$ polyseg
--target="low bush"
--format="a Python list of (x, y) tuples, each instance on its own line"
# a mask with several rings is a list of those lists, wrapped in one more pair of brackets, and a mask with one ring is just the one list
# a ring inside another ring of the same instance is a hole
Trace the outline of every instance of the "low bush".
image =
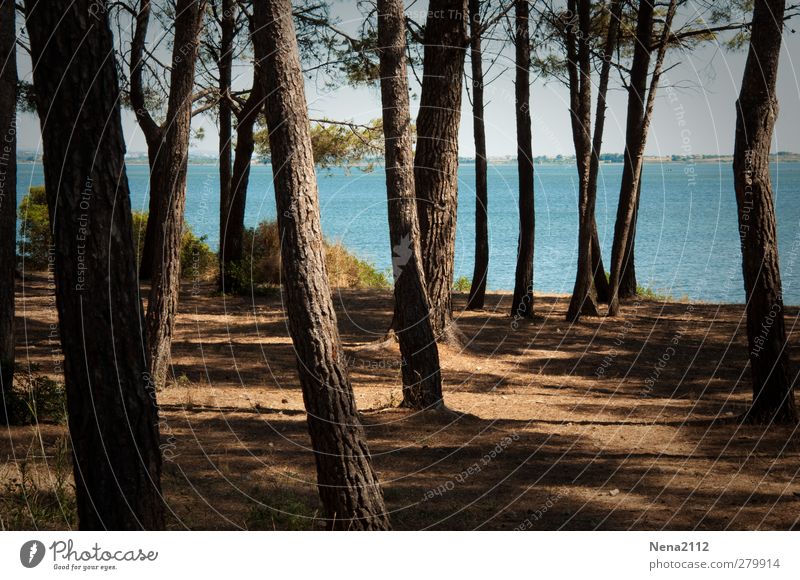
[(28, 194), (22, 200), (18, 209), (18, 216), (21, 222), (20, 236), (17, 243), (19, 255), (22, 259), (26, 269), (35, 270), (43, 270), (47, 268), (50, 253), (51, 237), (50, 223), (44, 186), (30, 187)]
[(14, 377), (14, 382), (11, 390), (6, 395), (6, 407), (10, 424), (25, 425), (41, 423), (50, 423), (63, 424), (67, 421), (66, 391), (64, 385), (45, 376), (35, 376), (17, 372)]
[[(40, 186), (30, 188), (29, 192), (20, 203), (18, 215), (22, 224), (18, 246), (19, 255), (23, 259), (25, 268), (33, 271), (47, 269), (52, 237), (45, 188)], [(188, 279), (210, 279), (217, 275), (217, 258), (206, 242), (206, 236), (197, 237), (187, 225), (184, 229), (181, 252), (182, 276)], [(133, 233), (137, 264), (141, 255), (148, 216), (147, 212), (133, 212)]]
[(453, 286), (453, 291), (459, 293), (466, 293), (470, 291), (471, 287), (471, 283), (470, 279), (465, 276), (461, 276), (455, 280)]
[[(273, 221), (265, 221), (245, 232), (243, 247), (245, 258), (230, 267), (229, 276), (232, 283), (230, 291), (237, 293), (264, 293), (278, 287), (281, 282), (280, 237), (277, 223)], [(342, 288), (354, 288), (389, 289), (390, 283), (387, 274), (379, 270), (372, 264), (355, 256), (340, 242), (332, 242), (325, 240), (326, 260), (330, 286)]]
[[(183, 231), (181, 253), (181, 278), (195, 280), (199, 279), (204, 280), (212, 279), (217, 275), (218, 269), (217, 254), (211, 250), (206, 242), (207, 236), (197, 237), (186, 223)], [(136, 252), (136, 260), (138, 265), (143, 250), (145, 234), (149, 213), (133, 211), (133, 235)]]

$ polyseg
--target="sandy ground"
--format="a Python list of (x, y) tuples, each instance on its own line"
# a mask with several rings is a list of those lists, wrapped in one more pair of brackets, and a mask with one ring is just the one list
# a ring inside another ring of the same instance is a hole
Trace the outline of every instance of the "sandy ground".
[[(592, 318), (571, 326), (564, 321), (567, 297), (536, 296), (536, 321), (514, 323), (508, 314), (509, 296), (490, 294), (484, 312), (461, 312), (466, 297), (456, 296), (457, 322), (471, 341), (465, 349), (441, 349), (446, 405), (460, 415), (417, 414), (395, 408), (401, 397), (397, 346), (374, 346), (391, 321), (389, 292), (337, 291), (334, 296), (353, 385), (395, 529), (800, 529), (800, 435), (791, 427), (759, 428), (712, 420), (741, 414), (750, 398), (742, 306), (643, 301), (625, 305), (617, 319)], [(280, 297), (215, 297), (212, 286), (186, 286), (173, 349), (175, 379), (160, 393), (162, 437), (168, 442), (163, 483), (172, 529), (312, 529), (320, 527), (314, 469), (292, 349)], [(66, 433), (63, 426), (14, 427), (0, 439), (0, 511), (5, 526), (59, 528), (75, 525), (58, 512), (40, 515), (14, 487), (21, 468), (38, 471), (43, 486), (53, 482), (58, 449)], [(56, 321), (45, 277), (37, 275), (18, 288), (19, 361), (46, 375), (57, 367), (49, 326)], [(793, 307), (786, 325), (794, 328), (799, 311)]]

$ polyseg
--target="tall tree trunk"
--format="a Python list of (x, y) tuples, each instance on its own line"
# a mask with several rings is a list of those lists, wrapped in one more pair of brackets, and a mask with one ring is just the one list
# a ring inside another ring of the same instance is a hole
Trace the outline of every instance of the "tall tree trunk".
[(579, 214), (578, 264), (575, 284), (566, 317), (567, 321), (576, 321), (583, 315), (598, 316), (597, 299), (593, 273), (592, 249), (594, 214), (594, 205), (590, 189), (590, 179), (592, 150), (591, 129), (591, 75), (590, 28), (591, 6), (589, 0), (570, 0), (568, 10), (571, 15), (577, 14), (578, 24), (577, 32), (573, 21), (568, 23), (566, 32), (567, 52), (567, 64), (569, 77), (571, 124), (578, 172), (579, 190), (578, 210)]
[(592, 148), (589, 173), (588, 192), (588, 210), (590, 218), (591, 240), (591, 262), (592, 272), (598, 302), (608, 302), (610, 297), (609, 292), (609, 285), (605, 275), (595, 216), (598, 177), (606, 114), (606, 100), (613, 52), (616, 48), (622, 10), (622, 0), (612, 0), (609, 9), (609, 25), (603, 51), (603, 63), (600, 71), (594, 130), (592, 140)]
[(475, 207), (475, 260), (471, 286), (467, 304), (468, 310), (481, 310), (484, 306), (488, 272), (489, 253), (488, 230), (488, 177), (486, 137), (484, 115), (484, 78), (482, 62), (481, 36), (483, 32), (480, 12), (481, 0), (469, 0), (470, 36), (470, 53), (472, 76), (473, 97), (472, 101), (474, 141), (475, 145), (475, 170), (476, 174), (475, 189), (476, 198)]
[(294, 345), (318, 476), (318, 487), (329, 529), (386, 529), (390, 527), (377, 477), (373, 469), (364, 433), (357, 414), (353, 392), (346, 372), (328, 280), (320, 221), (316, 180), (303, 78), (289, 0), (267, 0), (254, 3), (254, 42), (256, 57), (262, 68), (261, 79), (266, 96), (266, 112), (272, 158), (278, 223), (282, 238), (281, 255), (289, 328)]
[(385, 143), (385, 156), (389, 225), (394, 267), (394, 286), (396, 322), (394, 328), (398, 338), (402, 358), (403, 406), (415, 409), (429, 409), (443, 406), (441, 375), (438, 350), (430, 320), (419, 246), (419, 233), (414, 194), (414, 175), (407, 73), (405, 27), (403, 0), (378, 0), (378, 44), (380, 48), (380, 71)]
[(219, 103), (218, 107), (219, 141), (220, 214), (219, 227), (219, 238), (220, 242), (218, 255), (220, 274), (218, 282), (221, 290), (225, 288), (223, 277), (226, 248), (225, 243), (227, 239), (226, 230), (231, 202), (232, 186), (232, 103), (231, 89), (233, 57), (233, 48), (235, 29), (234, 0), (219, 0), (221, 4), (221, 40), (218, 64), (219, 76)]
[(737, 114), (733, 166), (746, 301), (747, 327), (750, 366), (753, 383), (753, 403), (746, 417), (751, 422), (764, 424), (779, 423), (796, 424), (798, 420), (784, 319), (784, 310), (779, 263), (775, 212), (769, 167), (769, 155), (774, 126), (778, 112), (776, 85), (786, 0), (755, 0), (750, 46), (736, 109)]
[(141, 253), (139, 257), (139, 279), (148, 280), (152, 277), (158, 219), (159, 197), (159, 184), (164, 181), (162, 174), (164, 170), (162, 159), (164, 153), (162, 139), (164, 130), (152, 117), (148, 111), (143, 81), (146, 37), (149, 24), (151, 5), (150, 0), (141, 0), (137, 14), (131, 46), (130, 65), (130, 99), (132, 107), (147, 144), (150, 174), (149, 179), (149, 197), (148, 216)]
[(467, 0), (431, 0), (426, 25), (422, 84), (417, 125), (417, 143), (415, 157), (415, 183), (421, 235), (421, 249), (432, 323), (437, 340), (459, 342), (460, 337), (452, 317), (451, 293), (453, 284), (458, 184), (458, 134), (460, 123), (463, 69), (468, 36), (467, 29)]
[[(634, 236), (629, 234), (625, 247), (620, 246), (623, 229), (634, 230), (633, 219), (637, 212), (639, 189), (634, 175), (635, 161), (633, 157), (643, 139), (643, 129), (648, 76), (651, 53), (650, 44), (653, 32), (653, 24), (654, 4), (652, 0), (642, 0), (639, 4), (636, 33), (634, 41), (634, 52), (629, 81), (626, 124), (626, 140), (623, 170), (612, 251), (612, 267), (615, 262), (621, 262), (619, 274), (618, 292), (620, 298), (631, 297), (629, 283), (625, 283), (625, 291), (623, 297), (623, 281), (629, 282), (632, 275), (635, 280), (633, 254), (630, 250)], [(630, 205), (634, 206), (631, 223), (624, 224)]]
[(16, 54), (15, 4), (13, 0), (0, 0), (0, 425), (15, 419), (8, 416), (6, 401), (13, 386), (13, 376), (15, 364), (15, 335), (14, 328), (15, 306), (16, 232), (16, 88), (17, 79)]
[(221, 254), (222, 259), (221, 274), (224, 289), (231, 289), (236, 285), (230, 276), (233, 265), (241, 261), (243, 254), (244, 222), (251, 161), (254, 150), (254, 126), (263, 107), (264, 97), (257, 64), (254, 68), (254, 79), (250, 93), (242, 108), (237, 115), (237, 136), (234, 156), (230, 202), (222, 218), (225, 223)]
[(628, 99), (628, 117), (626, 123), (626, 143), (624, 164), (612, 251), (609, 315), (614, 317), (619, 311), (619, 300), (624, 297), (621, 292), (621, 280), (626, 279), (626, 289), (629, 297), (636, 294), (635, 272), (623, 276), (623, 269), (633, 268), (635, 220), (638, 215), (639, 196), (645, 145), (669, 39), (672, 23), (677, 7), (677, 0), (671, 0), (667, 10), (653, 72), (646, 98), (645, 94), (651, 50), (650, 41), (653, 28), (653, 1), (641, 0), (637, 20), (637, 28)]
[(49, 212), (54, 235), (56, 298), (64, 356), (64, 368), (79, 522), (81, 530), (163, 529), (164, 521), (160, 484), (161, 460), (154, 387), (147, 374), (146, 337), (140, 335), (142, 308), (138, 298), (129, 192), (124, 159), (125, 148), (119, 104), (121, 100), (113, 52), (113, 39), (106, 12), (96, 12), (91, 0), (26, 0), (27, 28), (30, 38), (34, 83), (44, 146), (44, 172)]
[(530, 104), (530, 61), (529, 0), (515, 0), (515, 55), (516, 63), (515, 96), (518, 171), (519, 187), (519, 236), (514, 290), (510, 312), (513, 317), (533, 318), (534, 308), (534, 252), (535, 228), (534, 183)]
[(157, 185), (159, 205), (158, 210), (158, 224), (155, 247), (157, 251), (153, 265), (153, 272), (146, 319), (150, 356), (150, 373), (158, 388), (165, 384), (170, 361), (170, 350), (179, 297), (181, 268), (180, 258), (183, 229), (187, 171), (191, 118), (192, 95), (199, 36), (204, 8), (203, 0), (178, 0), (176, 7), (175, 34), (166, 123), (163, 130), (164, 150), (160, 155), (164, 170)]

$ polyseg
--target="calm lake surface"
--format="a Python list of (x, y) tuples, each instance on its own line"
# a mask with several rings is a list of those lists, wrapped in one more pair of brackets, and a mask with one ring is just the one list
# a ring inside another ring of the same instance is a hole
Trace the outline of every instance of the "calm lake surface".
[[(672, 296), (712, 302), (744, 302), (737, 231), (736, 208), (730, 163), (646, 163), (636, 243), (636, 262), (639, 284)], [(391, 271), (384, 172), (379, 167), (370, 172), (337, 168), (318, 171), (322, 222), (326, 237), (343, 242), (350, 250), (384, 270)], [(577, 255), (577, 176), (574, 166), (549, 164), (536, 167), (536, 218), (535, 285), (537, 292), (570, 293), (573, 287)], [(496, 164), (489, 167), (489, 220), (490, 252), (489, 289), (513, 290), (518, 228), (516, 164)], [(772, 166), (785, 302), (800, 305), (800, 162), (783, 162)], [(212, 165), (191, 165), (189, 169), (186, 219), (196, 234), (205, 236), (215, 250), (218, 245), (218, 169)], [(460, 184), (455, 276), (472, 276), (474, 249), (474, 164), (463, 163), (459, 172)], [(622, 165), (608, 164), (601, 166), (597, 207), (597, 221), (605, 263), (608, 268)], [(247, 201), (246, 224), (252, 226), (263, 220), (276, 218), (270, 166), (255, 165), (252, 169)], [(127, 166), (134, 210), (147, 210), (148, 168), (144, 164)], [(20, 164), (18, 172), (18, 199), (32, 186), (44, 184), (41, 164)]]

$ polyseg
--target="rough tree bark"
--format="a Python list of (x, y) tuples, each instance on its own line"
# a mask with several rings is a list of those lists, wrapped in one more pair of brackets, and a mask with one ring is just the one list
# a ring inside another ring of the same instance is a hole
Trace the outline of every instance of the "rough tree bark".
[(733, 166), (746, 301), (747, 327), (750, 366), (753, 384), (753, 403), (745, 417), (747, 421), (760, 424), (783, 423), (796, 424), (798, 420), (784, 319), (784, 310), (778, 253), (775, 212), (769, 167), (769, 154), (778, 108), (776, 85), (786, 0), (755, 0), (750, 45), (736, 110), (737, 114)]
[(237, 136), (233, 164), (231, 192), (228, 205), (222, 216), (224, 227), (220, 253), (222, 257), (221, 275), (224, 289), (232, 288), (235, 282), (229, 278), (232, 266), (243, 259), (244, 222), (251, 161), (254, 150), (254, 126), (263, 107), (264, 96), (259, 78), (259, 68), (257, 63), (254, 67), (254, 81), (248, 96), (241, 108), (236, 112), (237, 120), (236, 132)]
[[(620, 242), (627, 209), (633, 202), (634, 208), (632, 219), (636, 217), (638, 202), (638, 188), (634, 189), (635, 185), (634, 167), (635, 163), (633, 156), (642, 140), (648, 75), (651, 55), (650, 43), (653, 31), (653, 23), (654, 3), (650, 0), (642, 0), (639, 4), (637, 19), (637, 26), (634, 41), (634, 52), (629, 81), (626, 123), (626, 140), (623, 171), (620, 189), (620, 198), (615, 225), (615, 239), (612, 249), (612, 264), (621, 259), (622, 265), (619, 273), (618, 294), (623, 299), (632, 297), (636, 291), (635, 284), (631, 295), (630, 280), (635, 278), (634, 254), (631, 250), (633, 236), (629, 234), (625, 249), (620, 247)], [(633, 223), (625, 226), (632, 229)]]
[(603, 63), (600, 70), (594, 129), (593, 133), (588, 185), (590, 226), (592, 238), (591, 245), (591, 260), (594, 283), (598, 302), (608, 303), (610, 299), (609, 283), (606, 278), (598, 235), (595, 214), (600, 156), (603, 138), (606, 113), (606, 100), (613, 53), (617, 46), (617, 40), (622, 12), (622, 0), (612, 0), (609, 7), (609, 25), (602, 55)]
[(13, 376), (15, 364), (15, 333), (14, 328), (15, 306), (16, 224), (16, 86), (17, 80), (16, 57), (15, 2), (11, 0), (0, 0), (0, 425), (15, 419), (8, 416), (6, 400), (13, 386)]
[[(579, 186), (579, 225), (578, 264), (575, 284), (566, 317), (567, 321), (576, 321), (583, 315), (598, 316), (597, 298), (592, 267), (592, 250), (594, 206), (590, 189), (590, 171), (592, 151), (591, 128), (591, 91), (590, 16), (591, 6), (589, 0), (569, 0), (568, 9), (571, 19), (567, 24), (565, 39), (567, 44), (567, 64), (569, 79), (571, 120), (573, 141), (575, 147)], [(575, 16), (577, 16), (577, 31), (575, 24)]]
[(453, 285), (458, 183), (458, 134), (460, 123), (463, 69), (468, 38), (467, 25), (467, 0), (431, 0), (429, 7), (424, 36), (423, 76), (417, 125), (417, 143), (415, 157), (415, 181), (424, 271), (431, 312), (431, 321), (437, 340), (458, 343), (462, 338), (452, 318), (451, 294)]
[[(190, 52), (191, 45), (178, 44), (177, 35), (173, 41), (173, 60), (178, 52), (180, 58), (185, 57), (178, 72), (173, 71), (171, 75), (166, 120), (160, 125), (153, 118), (148, 109), (143, 80), (143, 72), (146, 55), (145, 47), (151, 9), (151, 0), (141, 0), (136, 18), (130, 53), (130, 102), (147, 144), (150, 174), (149, 179), (149, 191), (148, 214), (139, 266), (139, 280), (151, 280), (157, 263), (161, 257), (162, 249), (159, 245), (159, 231), (165, 227), (164, 216), (158, 212), (171, 202), (167, 199), (175, 193), (170, 188), (179, 183), (180, 177), (175, 171), (174, 160), (170, 158), (171, 152), (167, 145), (167, 131), (171, 130), (170, 123), (175, 111), (169, 109), (169, 103), (179, 103), (191, 108), (194, 73), (194, 66), (188, 67), (188, 60), (196, 61), (196, 54)], [(194, 2), (185, 2), (181, 6), (190, 8), (193, 13), (197, 7), (202, 14), (206, 0), (194, 0)], [(192, 83), (187, 85), (181, 78), (178, 83), (172, 83), (172, 77), (180, 77), (192, 74)], [(176, 14), (181, 14), (180, 23), (188, 20), (176, 6)], [(177, 90), (185, 90), (187, 86), (189, 93), (177, 94)]]
[(233, 118), (231, 89), (232, 81), (233, 51), (235, 28), (234, 0), (220, 0), (221, 43), (218, 61), (219, 81), (218, 85), (219, 95), (218, 111), (219, 145), (220, 213), (219, 225), (220, 229), (219, 236), (220, 243), (218, 255), (220, 274), (218, 282), (221, 290), (225, 287), (223, 276), (226, 251), (225, 242), (227, 238), (226, 233), (227, 219), (231, 203), (232, 187), (232, 122)]
[(475, 150), (475, 170), (476, 174), (475, 189), (476, 200), (475, 205), (475, 260), (471, 286), (467, 304), (468, 310), (481, 310), (484, 306), (488, 272), (489, 253), (488, 230), (488, 177), (486, 137), (484, 115), (484, 75), (483, 71), (481, 39), (483, 31), (480, 12), (481, 0), (469, 0), (470, 35), (470, 54), (473, 92), (472, 99), (473, 127)]
[(419, 246), (419, 233), (414, 194), (414, 175), (406, 55), (405, 24), (402, 0), (378, 0), (378, 45), (380, 49), (380, 69), (389, 224), (394, 267), (394, 288), (396, 318), (394, 328), (398, 338), (402, 358), (403, 406), (415, 409), (439, 408), (443, 406), (441, 374), (437, 344), (432, 328)]
[(534, 295), (533, 291), (534, 267), (535, 217), (534, 196), (534, 174), (532, 146), (530, 103), (530, 61), (529, 0), (515, 0), (515, 61), (516, 66), (515, 93), (518, 174), (519, 184), (519, 233), (517, 259), (515, 275), (515, 286), (511, 306), (511, 315), (516, 318), (533, 318), (534, 308)]
[(389, 523), (377, 477), (373, 469), (364, 433), (357, 414), (354, 396), (343, 362), (336, 317), (328, 285), (318, 203), (318, 196), (303, 79), (289, 0), (269, 0), (254, 3), (254, 42), (256, 57), (262, 68), (261, 80), (267, 97), (265, 106), (272, 159), (278, 223), (282, 238), (281, 255), (289, 328), (295, 349), (312, 445), (315, 453), (319, 491), (328, 525), (331, 529), (389, 529)]
[(162, 180), (155, 184), (159, 203), (153, 267), (146, 320), (150, 358), (150, 375), (159, 388), (165, 384), (169, 366), (171, 342), (179, 298), (181, 267), (180, 257), (184, 220), (188, 155), (192, 107), (191, 96), (193, 88), (199, 36), (205, 3), (198, 0), (178, 0), (176, 7), (175, 33), (167, 117), (162, 134), (164, 150), (158, 156), (164, 170), (157, 175)]
[[(636, 295), (636, 281), (633, 269), (634, 253), (635, 221), (638, 214), (639, 198), (645, 145), (662, 70), (672, 24), (677, 7), (677, 0), (671, 0), (665, 18), (649, 89), (646, 89), (651, 49), (650, 45), (653, 27), (654, 7), (652, 0), (642, 0), (639, 5), (634, 53), (628, 99), (628, 115), (626, 123), (626, 144), (622, 179), (615, 228), (611, 262), (609, 316), (618, 315), (620, 299)], [(626, 293), (622, 295), (622, 283), (624, 279)], [(625, 274), (622, 270), (631, 270)]]
[(146, 338), (140, 335), (142, 308), (138, 297), (129, 192), (124, 160), (125, 149), (119, 104), (121, 100), (115, 64), (113, 39), (106, 12), (97, 12), (91, 0), (25, 0), (27, 29), (30, 37), (35, 92), (43, 139), (45, 186), (54, 238), (56, 299), (62, 343), (79, 524), (83, 530), (163, 529), (164, 520), (160, 486), (161, 460), (154, 385), (148, 380)]

